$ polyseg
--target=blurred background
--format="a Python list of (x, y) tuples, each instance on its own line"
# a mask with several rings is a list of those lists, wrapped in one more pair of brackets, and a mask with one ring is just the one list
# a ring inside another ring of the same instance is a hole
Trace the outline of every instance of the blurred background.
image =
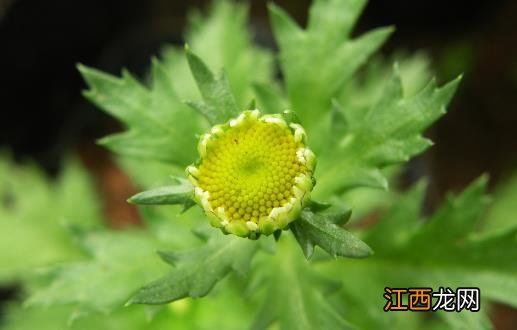
[[(63, 156), (72, 152), (78, 154), (94, 175), (105, 204), (107, 216), (118, 226), (138, 222), (136, 210), (125, 203), (125, 198), (135, 192), (129, 181), (110, 158), (109, 154), (94, 143), (95, 139), (120, 129), (116, 121), (95, 108), (80, 95), (85, 85), (75, 67), (78, 62), (115, 74), (125, 67), (141, 78), (145, 75), (151, 56), (157, 54), (164, 43), (182, 44), (182, 32), (186, 22), (187, 8), (206, 7), (209, 1), (49, 0), (0, 0), (0, 148), (10, 150), (18, 160), (30, 159), (35, 161), (51, 174), (57, 173)], [(505, 180), (517, 165), (517, 2), (509, 0), (478, 1), (456, 0), (411, 1), (405, 0), (373, 1), (368, 4), (355, 30), (357, 34), (377, 26), (394, 25), (397, 31), (381, 51), (388, 56), (401, 49), (410, 53), (423, 50), (430, 56), (438, 81), (443, 82), (464, 72), (464, 79), (449, 109), (449, 113), (428, 132), (436, 146), (412, 162), (407, 176), (430, 176), (432, 184), (432, 195), (439, 199), (447, 190), (457, 190), (484, 172), (490, 173), (492, 186)], [(250, 1), (252, 25), (258, 42), (267, 47), (275, 47), (268, 24), (265, 1)], [(310, 0), (278, 1), (278, 4), (304, 25)], [(515, 312), (501, 306), (497, 322), (515, 322)]]

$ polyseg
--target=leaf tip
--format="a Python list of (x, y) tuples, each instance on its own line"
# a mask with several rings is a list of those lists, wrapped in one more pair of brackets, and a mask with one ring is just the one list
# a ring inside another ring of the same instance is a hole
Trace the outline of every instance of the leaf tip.
[(363, 258), (369, 257), (375, 254), (374, 250), (368, 245), (365, 242), (365, 248), (366, 246), (365, 252), (363, 257), (365, 257)]
[(96, 140), (95, 143), (98, 145), (103, 146), (107, 146), (109, 144), (110, 136), (106, 136)]
[(483, 172), (478, 178), (477, 177), (471, 185), (481, 190), (485, 190), (490, 178), (488, 173), (487, 172)]
[(85, 65), (79, 62), (77, 63), (76, 64), (76, 69), (82, 74), (88, 70), (88, 67)]
[(267, 8), (269, 12), (273, 11), (280, 10), (280, 8), (272, 1), (268, 1), (267, 4)]
[(163, 261), (171, 265), (175, 266), (179, 258), (177, 254), (173, 252), (162, 251), (158, 251), (156, 252)]
[(396, 26), (394, 25), (389, 25), (381, 28), (384, 32), (385, 33), (389, 35), (395, 32), (396, 30)]

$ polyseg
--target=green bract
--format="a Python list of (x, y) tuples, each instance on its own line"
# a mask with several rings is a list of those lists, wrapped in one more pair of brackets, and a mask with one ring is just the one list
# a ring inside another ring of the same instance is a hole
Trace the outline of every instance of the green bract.
[(196, 202), (203, 207), (213, 226), (221, 228), (225, 232), (241, 236), (255, 237), (259, 234), (270, 234), (277, 230), (284, 229), (288, 224), (296, 219), (309, 199), (309, 194), (313, 186), (312, 174), (315, 166), (315, 155), (305, 146), (306, 136), (302, 127), (294, 123), (287, 123), (280, 115), (267, 115), (261, 116), (258, 110), (244, 112), (225, 124), (213, 126), (209, 133), (203, 135), (199, 141), (198, 150), (201, 158), (198, 164), (187, 167), (186, 174), (193, 185)]

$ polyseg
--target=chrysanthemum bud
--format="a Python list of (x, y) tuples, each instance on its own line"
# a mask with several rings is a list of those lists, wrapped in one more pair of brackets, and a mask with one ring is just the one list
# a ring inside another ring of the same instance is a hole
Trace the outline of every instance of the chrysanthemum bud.
[(315, 157), (311, 150), (306, 147), (306, 134), (299, 124), (289, 124), (279, 115), (261, 115), (258, 110), (243, 112), (238, 118), (230, 120), (227, 124), (214, 126), (209, 133), (202, 136), (198, 146), (200, 157), (198, 164), (187, 167), (186, 174), (194, 186), (196, 202), (203, 207), (213, 226), (220, 228), (225, 232), (244, 237), (255, 237), (262, 233), (267, 235), (279, 229), (283, 229), (299, 216), (301, 209), (308, 200), (313, 184), (312, 176), (315, 164)]

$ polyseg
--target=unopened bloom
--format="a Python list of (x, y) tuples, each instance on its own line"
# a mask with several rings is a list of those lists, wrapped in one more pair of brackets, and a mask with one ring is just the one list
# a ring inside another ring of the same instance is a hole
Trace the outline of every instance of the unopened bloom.
[(315, 167), (315, 157), (311, 150), (307, 148), (305, 132), (300, 125), (286, 122), (281, 115), (261, 115), (258, 110), (244, 112), (236, 118), (225, 124), (213, 126), (209, 133), (201, 137), (198, 146), (200, 158), (197, 164), (187, 167), (186, 174), (194, 186), (195, 200), (204, 210), (210, 219), (213, 226), (220, 228), (225, 232), (244, 237), (256, 237), (260, 234), (270, 234), (276, 230), (283, 229), (298, 217), (304, 204), (308, 201), (313, 185), (312, 175)]

